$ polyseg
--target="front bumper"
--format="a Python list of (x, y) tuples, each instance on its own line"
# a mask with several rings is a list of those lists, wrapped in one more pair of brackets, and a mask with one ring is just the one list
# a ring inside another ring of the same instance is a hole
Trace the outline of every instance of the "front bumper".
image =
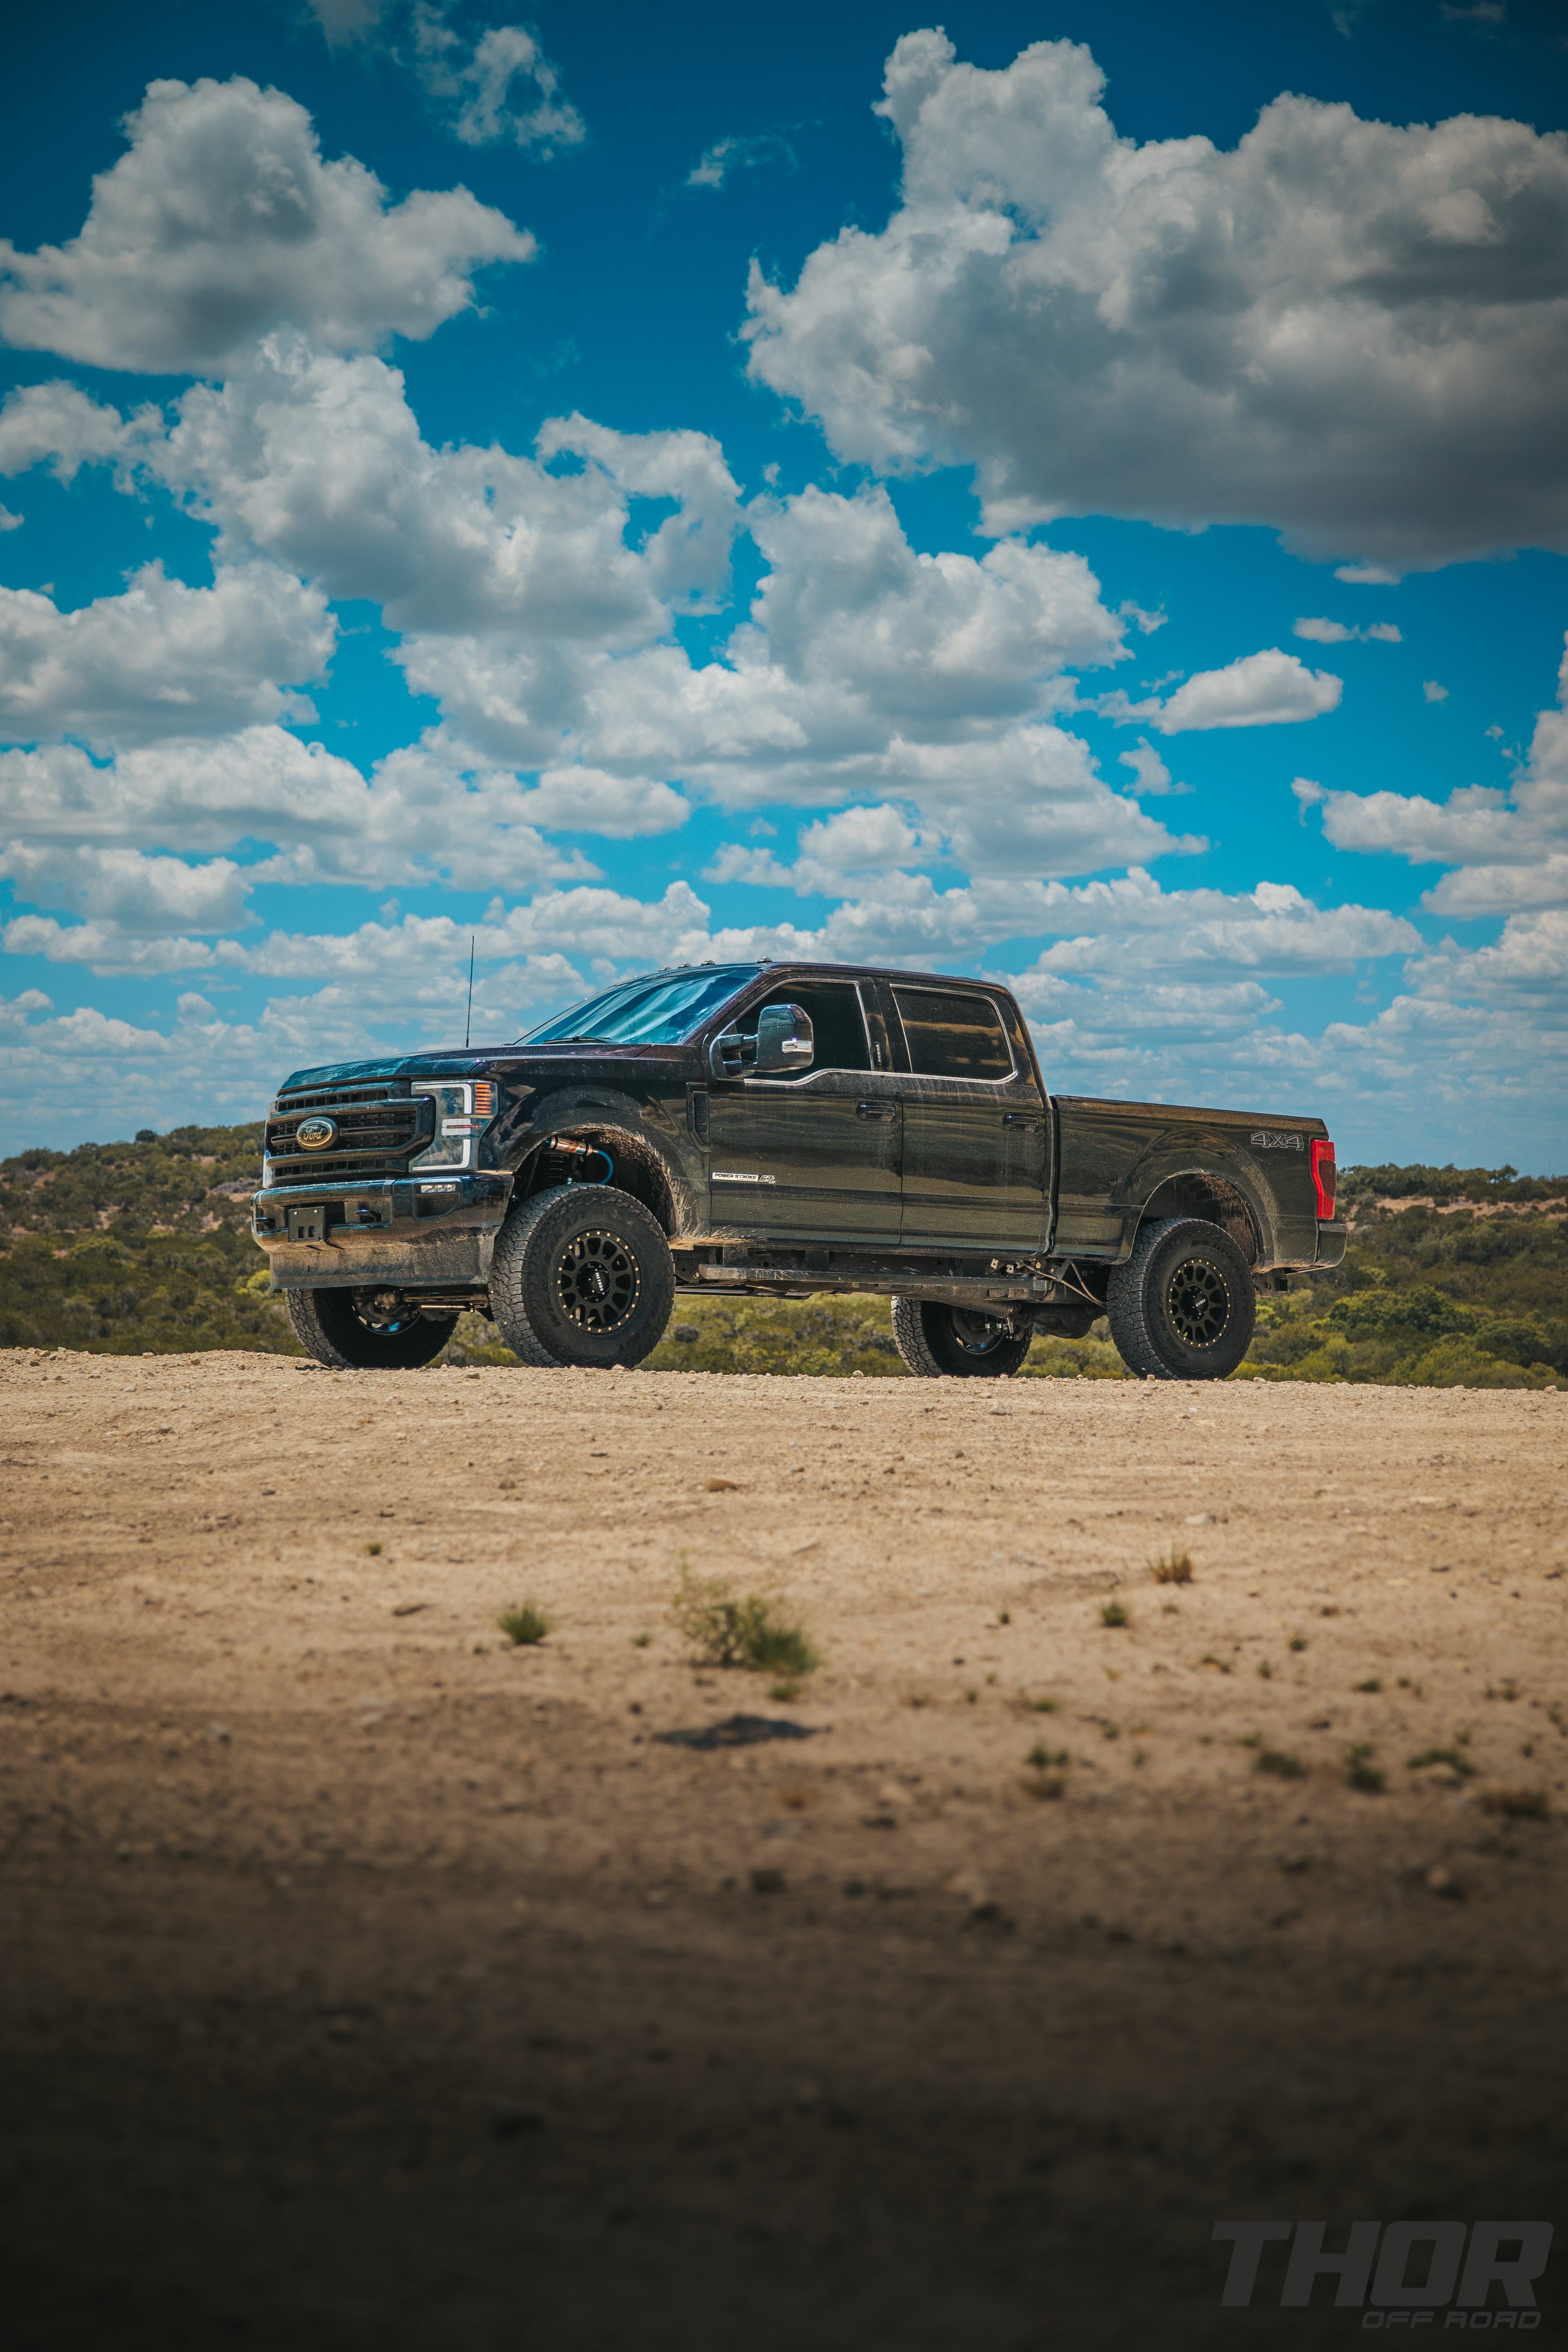
[(269, 1255), (272, 1288), (363, 1287), (416, 1289), (487, 1288), (495, 1238), (509, 1206), (512, 1179), (507, 1173), (481, 1173), (423, 1180), (404, 1178), (265, 1188), (252, 1201), (252, 1236)]

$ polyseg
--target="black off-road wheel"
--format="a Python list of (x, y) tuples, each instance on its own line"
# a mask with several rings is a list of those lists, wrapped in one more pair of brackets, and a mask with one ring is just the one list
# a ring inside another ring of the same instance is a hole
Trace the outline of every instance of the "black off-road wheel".
[(895, 1297), (892, 1303), (892, 1328), (899, 1352), (911, 1372), (923, 1377), (1009, 1377), (1018, 1370), (1028, 1354), (1033, 1334), (1014, 1335), (1004, 1321), (974, 1310), (942, 1304)]
[(414, 1306), (366, 1290), (324, 1288), (289, 1291), (284, 1301), (290, 1324), (308, 1352), (320, 1362), (342, 1369), (398, 1370), (417, 1369), (430, 1363), (452, 1338), (456, 1316), (427, 1317)]
[(1240, 1248), (1221, 1228), (1197, 1218), (1176, 1218), (1155, 1222), (1140, 1231), (1130, 1261), (1110, 1272), (1108, 1293), (1108, 1315), (1112, 1339), (1128, 1368), (1139, 1375), (1178, 1380), (1219, 1379), (1232, 1372), (1245, 1358), (1255, 1330), (1256, 1303), (1251, 1269)]
[(636, 1365), (658, 1344), (675, 1305), (675, 1273), (666, 1235), (652, 1213), (630, 1194), (610, 1186), (583, 1184), (555, 1187), (529, 1198), (510, 1213), (495, 1244), (489, 1291), (492, 1316), (502, 1339), (524, 1363), (543, 1367)]

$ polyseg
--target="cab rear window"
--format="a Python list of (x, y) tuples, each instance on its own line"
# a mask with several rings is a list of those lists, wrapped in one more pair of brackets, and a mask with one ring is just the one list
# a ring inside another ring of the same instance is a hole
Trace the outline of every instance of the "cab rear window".
[(998, 1013), (989, 999), (966, 993), (895, 986), (892, 992), (908, 1047), (911, 1070), (918, 1075), (989, 1081), (1006, 1080), (1013, 1073), (1013, 1057)]

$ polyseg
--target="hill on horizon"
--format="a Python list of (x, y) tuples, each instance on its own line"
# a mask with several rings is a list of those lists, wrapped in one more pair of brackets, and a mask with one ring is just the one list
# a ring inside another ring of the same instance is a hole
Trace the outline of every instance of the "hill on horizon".
[[(1339, 1192), (1352, 1226), (1344, 1266), (1259, 1303), (1258, 1335), (1238, 1377), (1447, 1386), (1568, 1387), (1568, 1178), (1520, 1177), (1514, 1170), (1415, 1165), (1342, 1170)], [(231, 1349), (302, 1354), (248, 1229), (248, 1201), (260, 1178), (260, 1121), (226, 1127), (186, 1126), (62, 1152), (36, 1148), (0, 1162), (0, 1347), (79, 1349), (112, 1354), (181, 1353)], [(887, 1300), (862, 1297), (784, 1301), (682, 1298), (648, 1369), (904, 1377), (891, 1338)], [(1102, 1321), (1084, 1340), (1036, 1339), (1025, 1376), (1125, 1377)], [(513, 1361), (481, 1316), (461, 1317), (447, 1360)]]

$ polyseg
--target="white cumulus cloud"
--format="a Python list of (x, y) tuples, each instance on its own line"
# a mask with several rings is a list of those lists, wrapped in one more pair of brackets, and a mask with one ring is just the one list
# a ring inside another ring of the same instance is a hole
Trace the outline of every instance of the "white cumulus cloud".
[(322, 594), (269, 563), (218, 568), (212, 588), (189, 588), (153, 562), (142, 569), (125, 592), (65, 613), (37, 592), (0, 588), (0, 725), (12, 740), (33, 740), (68, 732), (100, 749), (165, 736), (226, 733), (249, 722), (310, 714), (310, 707), (279, 683), (321, 677), (336, 640), (336, 625)]
[(1350, 625), (1327, 617), (1302, 617), (1294, 622), (1292, 632), (1298, 638), (1326, 645), (1357, 642), (1378, 642), (1396, 644), (1403, 642), (1401, 631), (1395, 624), (1376, 623), (1364, 626)]
[(1506, 915), (1533, 908), (1568, 907), (1568, 655), (1566, 650), (1558, 673), (1558, 704), (1539, 712), (1527, 761), (1508, 789), (1471, 786), (1457, 789), (1441, 802), (1422, 793), (1333, 792), (1301, 778), (1292, 787), (1304, 807), (1321, 807), (1324, 835), (1341, 849), (1396, 854), (1414, 865), (1436, 864), (1453, 867), (1426, 893), (1424, 903), (1436, 913), (1460, 918)]
[(1238, 658), (1219, 670), (1201, 672), (1188, 678), (1163, 702), (1156, 697), (1133, 704), (1121, 692), (1103, 698), (1100, 709), (1121, 723), (1142, 719), (1166, 735), (1185, 731), (1300, 722), (1336, 709), (1342, 697), (1342, 681), (1332, 673), (1308, 670), (1298, 656), (1271, 648)]
[(415, 192), (395, 205), (375, 176), (352, 157), (324, 163), (310, 115), (289, 96), (241, 79), (153, 81), (127, 123), (130, 151), (95, 180), (90, 211), (78, 237), (28, 255), (0, 239), (0, 337), (16, 347), (48, 351), (100, 367), (208, 374), (232, 361), (271, 328), (291, 322), (320, 344), (339, 349), (375, 347), (395, 333), (421, 340), (473, 301), (473, 272), (489, 264), (531, 260), (536, 240), (465, 190)]
[(1281, 95), (1231, 151), (1198, 136), (1141, 143), (1119, 135), (1100, 105), (1104, 79), (1088, 49), (1067, 40), (1037, 41), (1000, 71), (963, 64), (940, 29), (906, 34), (889, 58), (881, 106), (904, 150), (901, 201), (880, 234), (849, 226), (811, 254), (792, 289), (753, 269), (749, 295), (752, 374), (820, 419), (838, 457), (884, 470), (976, 463), (994, 529), (1097, 511), (1183, 526), (1218, 520), (1272, 522), (1312, 555), (1359, 557), (1363, 579), (1515, 545), (1568, 546), (1568, 470), (1557, 390), (1568, 370), (1568, 136), (1478, 114), (1403, 128), (1360, 119), (1349, 105)]
[(162, 433), (162, 418), (156, 408), (147, 404), (128, 421), (114, 407), (95, 402), (68, 382), (56, 380), (15, 389), (0, 406), (0, 474), (14, 477), (49, 457), (57, 478), (68, 485), (83, 464), (123, 458)]

